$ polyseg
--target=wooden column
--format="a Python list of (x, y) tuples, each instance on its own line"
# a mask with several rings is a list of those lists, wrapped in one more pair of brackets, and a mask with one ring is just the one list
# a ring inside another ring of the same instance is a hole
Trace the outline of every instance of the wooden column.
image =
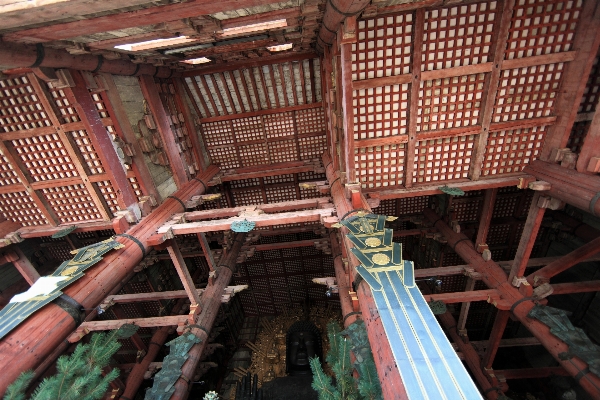
[(456, 322), (451, 313), (447, 311), (446, 313), (438, 316), (441, 323), (450, 337), (463, 355), (466, 363), (481, 389), (486, 392), (486, 397), (490, 400), (496, 400), (502, 392), (499, 388), (493, 388), (481, 368), (478, 354), (470, 343), (465, 343), (456, 331)]
[(510, 312), (507, 310), (498, 310), (493, 324), (490, 338), (481, 364), (483, 369), (491, 369), (495, 357), (498, 349), (507, 323), (510, 315)]
[(536, 286), (537, 286), (548, 281), (553, 277), (579, 263), (584, 261), (595, 254), (600, 253), (600, 237), (599, 237), (571, 252), (557, 260), (534, 272), (527, 277), (528, 281)]
[(590, 172), (598, 172), (595, 167), (595, 162), (593, 162), (592, 158), (600, 158), (600, 112), (596, 111), (590, 125), (577, 159), (576, 170), (583, 173)]
[(188, 179), (187, 173), (177, 145), (175, 142), (175, 134), (171, 128), (171, 119), (164, 108), (163, 104), (161, 100), (153, 77), (148, 75), (139, 76), (142, 92), (148, 104), (154, 118), (158, 130), (164, 145), (164, 149), (167, 155), (169, 161), (169, 165), (173, 175), (177, 187), (180, 188)]
[[(465, 328), (469, 310), (470, 308), (471, 302), (464, 302), (461, 304), (461, 308), (457, 324), (457, 330), (458, 334), (462, 337), (468, 337), (467, 333)], [(476, 280), (471, 277), (468, 277), (465, 288), (465, 292), (473, 291), (476, 283)]]
[(18, 246), (14, 245), (8, 251), (4, 252), (4, 257), (7, 261), (12, 262), (13, 266), (18, 270), (26, 281), (31, 285), (32, 285), (40, 278), (40, 274), (38, 272)]
[(336, 233), (332, 232), (330, 235), (330, 239), (332, 254), (334, 261), (334, 267), (341, 307), (344, 327), (347, 327), (360, 318), (358, 314), (349, 315), (354, 312), (354, 310), (349, 292), (350, 292), (349, 279), (345, 271), (340, 245)]
[(512, 284), (515, 277), (521, 277), (524, 275), (531, 252), (535, 243), (540, 226), (544, 216), (545, 208), (539, 207), (538, 203), (540, 199), (540, 195), (537, 191), (533, 197), (526, 222), (521, 236), (519, 244), (508, 279), (508, 282)]
[(189, 352), (189, 357), (182, 368), (182, 375), (175, 384), (175, 391), (170, 400), (186, 400), (191, 386), (189, 382), (193, 380), (193, 376), (206, 346), (209, 333), (212, 328), (221, 304), (221, 295), (224, 289), (230, 282), (233, 272), (237, 270), (236, 261), (242, 246), (244, 244), (246, 235), (245, 233), (239, 233), (234, 236), (233, 245), (220, 262), (217, 271), (217, 278), (207, 287), (202, 296), (201, 301), (203, 309), (195, 324), (204, 328), (202, 329), (194, 328), (190, 331), (203, 340), (191, 348)]
[[(0, 396), (22, 371), (34, 368), (52, 352), (76, 327), (71, 315), (53, 303), (38, 311), (3, 338), (0, 344), (0, 365), (11, 365), (11, 368), (0, 375)], [(86, 308), (95, 308), (112, 288), (120, 284), (122, 279), (140, 262), (144, 254), (136, 242), (126, 237), (117, 237), (116, 240), (124, 244), (125, 248), (107, 253), (101, 261), (86, 271), (84, 276), (62, 291)], [(149, 248), (147, 241), (155, 232), (157, 228), (169, 219), (174, 213), (184, 211), (179, 201), (169, 197), (165, 201), (139, 223), (128, 230), (127, 234), (137, 239), (147, 252)], [(202, 194), (205, 188), (203, 183), (193, 180), (172, 195), (184, 202), (195, 195)], [(217, 167), (212, 167), (198, 177), (206, 184), (218, 171)]]
[(538, 320), (529, 318), (528, 314), (535, 305), (532, 299), (527, 298), (514, 287), (507, 282), (507, 275), (497, 263), (491, 260), (487, 261), (483, 260), (480, 254), (476, 252), (473, 244), (465, 235), (454, 232), (433, 210), (425, 209), (424, 214), (427, 220), (431, 222), (448, 241), (448, 245), (455, 249), (456, 253), (472, 267), (481, 274), (482, 279), (490, 288), (499, 290), (502, 298), (497, 305), (505, 309), (510, 309), (513, 314), (540, 342), (571, 376), (578, 376), (580, 385), (594, 398), (600, 398), (600, 378), (588, 371), (586, 363), (575, 357), (565, 361), (560, 354), (568, 351), (568, 345), (559, 339), (551, 333), (549, 327)]
[[(341, 80), (341, 88), (343, 117), (344, 149), (343, 148), (346, 170), (346, 178), (347, 182), (352, 183), (356, 182), (355, 160), (354, 131), (354, 111), (353, 100), (352, 77), (352, 43), (342, 43), (340, 46)], [(341, 30), (344, 30), (343, 25)]]
[[(393, 399), (407, 399), (407, 395), (393, 355), (389, 341), (386, 335), (369, 286), (366, 282), (362, 281), (357, 289), (357, 293), (362, 314), (366, 327), (373, 354), (378, 375), (381, 384), (383, 395), (386, 400)], [(343, 216), (354, 208), (345, 195), (345, 189), (338, 178), (340, 175), (339, 171), (334, 171), (329, 154), (323, 154), (323, 165), (327, 166), (326, 170), (327, 178), (331, 185), (331, 194), (339, 217)], [(351, 269), (350, 274), (354, 274), (354, 268), (360, 264), (352, 255), (349, 259)], [(345, 237), (341, 245), (347, 248), (346, 253), (351, 254), (348, 249), (352, 246)]]
[(496, 201), (498, 189), (497, 188), (485, 189), (483, 204), (479, 226), (475, 243), (477, 251), (481, 253), (486, 246), (486, 242), (493, 213), (494, 207)]
[(184, 289), (190, 300), (190, 307), (197, 308), (200, 304), (200, 296), (199, 296), (184, 259), (178, 246), (174, 238), (167, 241), (167, 249), (176, 270), (182, 282)]

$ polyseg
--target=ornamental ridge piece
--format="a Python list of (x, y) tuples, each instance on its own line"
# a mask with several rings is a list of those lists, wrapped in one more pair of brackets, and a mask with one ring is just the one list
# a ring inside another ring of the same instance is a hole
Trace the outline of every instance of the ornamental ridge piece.
[(477, 388), (436, 320), (434, 313), (416, 285), (414, 277), (414, 262), (402, 260), (402, 248), (400, 243), (393, 242), (393, 230), (384, 227), (389, 218), (382, 215), (368, 214), (360, 210), (355, 215), (342, 219), (340, 225), (345, 226), (349, 232), (346, 236), (353, 245), (352, 252), (361, 264), (355, 269), (371, 288), (374, 300), (409, 399), (424, 399), (469, 400), (482, 398)]
[(70, 260), (63, 262), (52, 275), (39, 278), (28, 290), (13, 297), (7, 306), (0, 310), (0, 339), (35, 312), (62, 295), (61, 290), (82, 277), (87, 269), (102, 260), (104, 254), (113, 249), (119, 249), (125, 246), (111, 238), (70, 252), (76, 255)]

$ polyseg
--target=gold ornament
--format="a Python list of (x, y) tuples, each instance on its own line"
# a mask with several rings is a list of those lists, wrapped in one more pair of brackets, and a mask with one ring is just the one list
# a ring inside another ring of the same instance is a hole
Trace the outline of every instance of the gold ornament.
[(368, 238), (365, 240), (365, 244), (370, 247), (377, 247), (381, 245), (382, 241), (378, 238), (370, 237), (372, 238)]
[(378, 253), (374, 255), (373, 254), (372, 260), (375, 264), (380, 265), (386, 265), (390, 262), (390, 258), (386, 255), (382, 253)]

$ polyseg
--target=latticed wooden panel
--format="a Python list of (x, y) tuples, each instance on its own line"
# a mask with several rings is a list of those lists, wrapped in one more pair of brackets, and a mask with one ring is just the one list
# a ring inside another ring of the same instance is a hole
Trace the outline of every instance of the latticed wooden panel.
[(425, 131), (469, 126), (478, 124), (481, 102), (486, 74), (473, 74), (475, 75), (461, 76), (425, 81), (421, 82), (421, 89), (419, 95), (419, 105), (417, 121), (417, 131)]
[(21, 183), (21, 181), (16, 172), (5, 156), (0, 154), (0, 186), (4, 186)]
[(354, 135), (355, 139), (365, 139), (390, 136), (405, 135), (407, 127), (407, 118), (409, 91), (409, 84), (403, 84), (401, 85), (391, 85), (367, 89), (355, 90), (353, 97), (354, 119)]
[(600, 93), (600, 55), (597, 55), (594, 60), (593, 66), (591, 71), (588, 80), (578, 112), (581, 113), (587, 113), (596, 111)]
[(494, 21), (496, 16), (497, 2), (492, 1), (425, 11), (425, 18), (421, 70), (428, 71), (484, 63), (489, 61), (493, 34)]
[(507, 44), (507, 50), (505, 54), (505, 59), (513, 59), (568, 51), (572, 49), (576, 26), (582, 6), (582, 0), (565, 1), (561, 0), (517, 0), (514, 9)]
[(457, 198), (453, 199), (452, 203), (452, 207), (454, 211), (456, 220), (463, 223), (468, 222), (477, 222), (480, 216), (480, 210), (483, 199), (475, 197), (473, 198)]
[(0, 193), (0, 212), (8, 219), (20, 223), (24, 226), (31, 226), (48, 224), (48, 222), (43, 214), (36, 206), (35, 202), (27, 192), (21, 191), (22, 192)]
[(53, 100), (58, 111), (58, 117), (60, 122), (64, 124), (65, 123), (78, 122), (81, 120), (75, 107), (71, 102), (63, 89), (54, 88), (48, 82), (49, 91)]
[(0, 79), (0, 125), (4, 132), (9, 132), (46, 127), (52, 126), (47, 114), (40, 103), (38, 96), (35, 92), (27, 76), (20, 76), (20, 77)]
[(428, 140), (418, 142), (415, 149), (415, 163), (414, 168), (415, 174), (412, 182), (419, 183), (452, 180), (467, 178), (470, 163), (475, 141), (476, 135), (465, 136)]
[(411, 72), (411, 55), (413, 20), (413, 13), (391, 16), (380, 16), (358, 21), (356, 33), (358, 42), (352, 44), (352, 80), (359, 80), (406, 74)]
[(398, 205), (397, 204), (399, 216), (404, 215), (408, 215), (421, 214), (426, 207), (428, 207), (429, 201), (429, 196), (419, 196), (415, 197), (397, 199)]
[(72, 136), (73, 140), (77, 145), (88, 168), (88, 174), (90, 175), (101, 174), (106, 172), (99, 155), (92, 143), (86, 130), (79, 130), (77, 131), (67, 132), (67, 134)]
[(545, 134), (545, 127), (534, 127), (515, 130), (495, 132), (491, 132), (489, 136), (485, 152), (482, 170), (482, 175), (494, 175), (508, 173), (520, 172), (528, 164), (537, 158), (541, 150)]
[(319, 107), (307, 109), (240, 118), (222, 121), (207, 122), (202, 125), (202, 131), (205, 144), (213, 162), (226, 169), (282, 163), (283, 162), (319, 159), (325, 150), (326, 146), (326, 139), (323, 109)]
[(404, 175), (404, 166), (403, 161), (406, 154), (405, 144), (393, 144), (373, 147), (364, 147), (356, 149), (355, 157), (356, 171), (358, 179), (366, 188), (389, 187), (398, 186), (403, 183)]
[(85, 221), (101, 220), (102, 216), (99, 212), (97, 207), (89, 193), (83, 184), (74, 184), (74, 185), (45, 188), (41, 190), (48, 203), (62, 223), (71, 223)]
[(242, 71), (224, 72), (187, 77), (185, 81), (196, 108), (202, 118), (231, 115), (262, 110), (317, 103), (321, 101), (320, 59), (312, 59), (285, 63), (265, 65), (246, 69)]
[(499, 89), (497, 93), (493, 119), (495, 123), (548, 116), (552, 114), (555, 100), (560, 84), (564, 63), (556, 63), (502, 71)]
[(47, 181), (57, 179), (71, 178), (80, 176), (64, 145), (57, 134), (49, 134), (14, 140), (9, 142), (27, 170), (31, 178), (34, 182)]
[(567, 146), (572, 152), (579, 153), (591, 125), (591, 121), (580, 121), (574, 123), (568, 141)]

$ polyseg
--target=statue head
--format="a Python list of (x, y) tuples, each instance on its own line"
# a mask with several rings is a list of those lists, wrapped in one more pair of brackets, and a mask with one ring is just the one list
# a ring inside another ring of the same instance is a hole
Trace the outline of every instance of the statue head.
[(290, 375), (303, 374), (310, 374), (311, 372), (309, 361), (310, 358), (318, 357), (321, 361), (322, 357), (322, 347), (320, 331), (311, 321), (298, 321), (291, 326), (287, 332), (286, 349), (286, 370)]

